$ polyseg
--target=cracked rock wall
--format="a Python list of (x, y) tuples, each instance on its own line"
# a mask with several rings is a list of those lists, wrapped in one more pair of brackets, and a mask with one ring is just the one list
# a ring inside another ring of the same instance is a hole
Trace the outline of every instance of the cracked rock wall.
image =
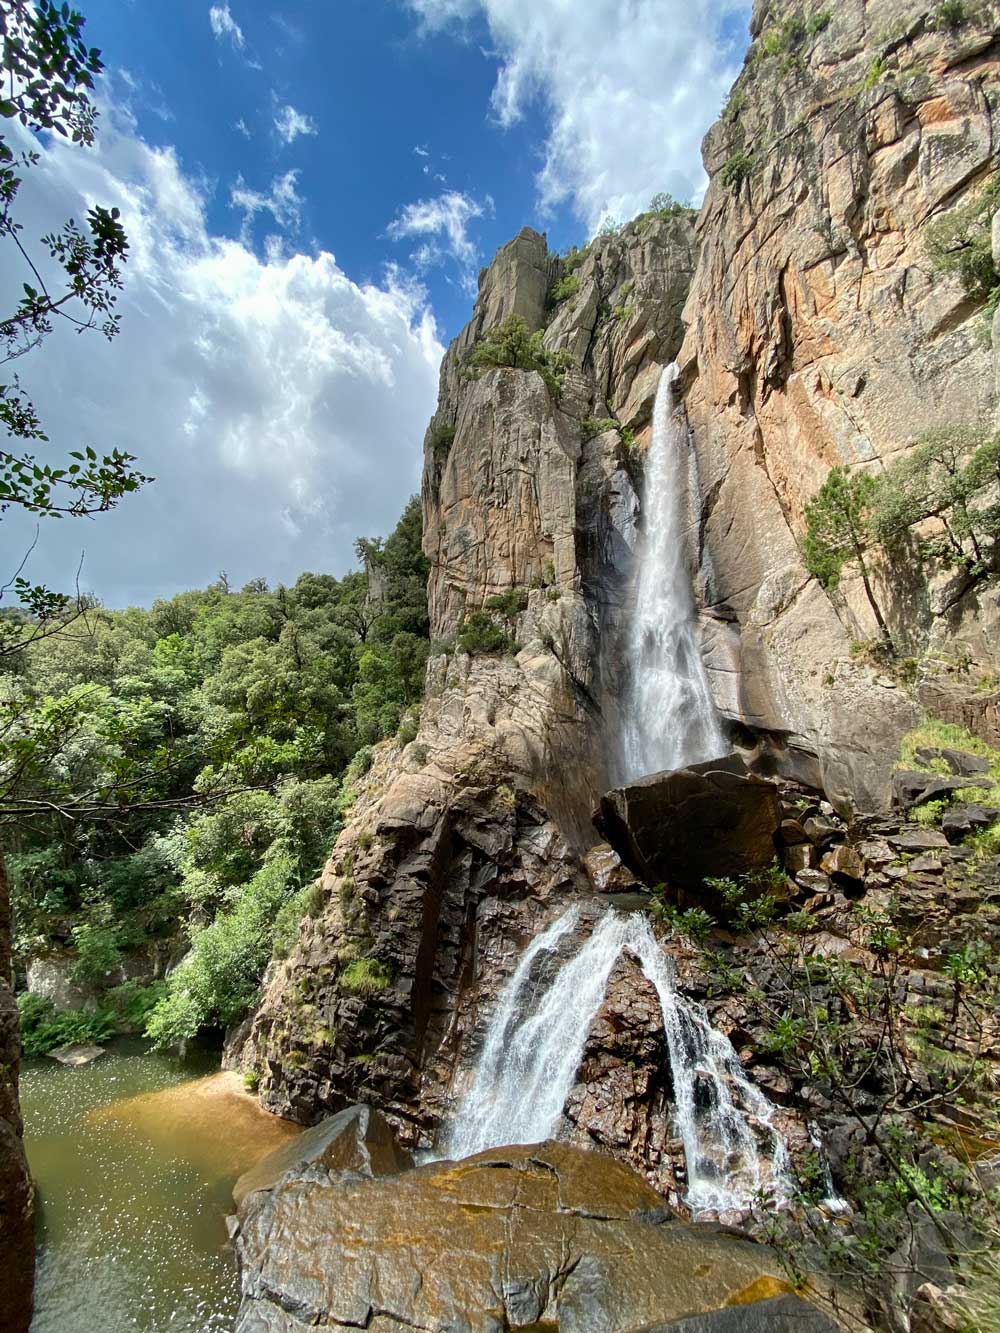
[[(578, 292), (553, 308), (550, 289), (563, 270), (542, 236), (525, 228), (484, 271), (473, 318), (451, 346), (442, 366), (439, 405), (427, 433), (423, 487), (424, 545), (431, 562), (429, 589), (433, 639), (452, 642), (464, 616), (482, 610), (489, 599), (515, 590), (524, 609), (498, 614), (515, 645), (511, 653), (472, 655), (457, 651), (431, 657), (418, 737), (404, 748), (392, 740), (378, 747), (372, 769), (358, 785), (358, 802), (322, 876), (323, 904), (304, 922), (292, 956), (271, 970), (259, 1010), (230, 1046), (230, 1059), (257, 1070), (266, 1107), (306, 1123), (359, 1099), (383, 1108), (406, 1143), (427, 1143), (452, 1103), (455, 1071), (469, 1065), (469, 1041), (521, 951), (547, 918), (572, 896), (593, 891), (582, 854), (597, 840), (589, 816), (611, 776), (619, 658), (616, 651), (636, 532), (635, 451), (625, 430), (644, 435), (661, 366), (676, 356), (682, 334), (680, 315), (696, 257), (690, 214), (645, 221), (595, 243), (578, 269)], [(553, 396), (537, 372), (497, 367), (472, 380), (461, 370), (477, 336), (516, 313), (572, 359), (561, 394)], [(393, 980), (375, 994), (352, 985), (352, 964), (376, 958)]]
[[(955, 280), (933, 272), (926, 246), (928, 225), (983, 186), (997, 166), (998, 78), (997, 5), (984, 4), (956, 30), (934, 25), (938, 6), (899, 0), (847, 0), (828, 9), (828, 25), (774, 55), (765, 54), (799, 6), (757, 1), (752, 18), (752, 47), (723, 117), (707, 134), (702, 150), (711, 181), (698, 224), (700, 263), (684, 312), (687, 329), (680, 357), (702, 484), (699, 596), (708, 613), (707, 652), (716, 694), (728, 714), (780, 733), (818, 753), (830, 795), (865, 807), (886, 799), (887, 765), (916, 712), (892, 680), (851, 661), (850, 641), (873, 637), (870, 613), (855, 587), (834, 603), (807, 575), (799, 555), (804, 506), (835, 464), (881, 469), (930, 427), (991, 421), (997, 404), (994, 358), (985, 317)], [(911, 653), (969, 654), (974, 672), (995, 670), (1000, 652), (997, 586), (969, 591), (898, 568), (882, 571), (879, 590), (896, 633)]]

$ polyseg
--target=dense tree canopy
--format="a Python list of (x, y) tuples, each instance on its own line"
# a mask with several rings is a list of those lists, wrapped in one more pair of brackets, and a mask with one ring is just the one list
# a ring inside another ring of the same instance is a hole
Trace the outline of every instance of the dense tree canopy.
[[(358, 542), (366, 569), (343, 578), (305, 573), (293, 586), (271, 589), (260, 579), (235, 592), (223, 582), (126, 612), (92, 608), (57, 636), (35, 641), (29, 620), (19, 621), (25, 646), (7, 657), (0, 681), (0, 820), (8, 849), (16, 917), (15, 952), (20, 961), (50, 949), (70, 951), (80, 979), (106, 983), (115, 980), (122, 956), (157, 939), (176, 952), (194, 938), (196, 949), (172, 990), (185, 996), (158, 1018), (157, 1035), (180, 1040), (207, 1023), (227, 1023), (246, 1001), (275, 943), (279, 908), (307, 888), (326, 856), (349, 798), (350, 766), (365, 762), (363, 748), (391, 735), (421, 695), (428, 647), (425, 559), (420, 548), (421, 514), (414, 498), (388, 540)], [(290, 929), (286, 911), (279, 934)]]

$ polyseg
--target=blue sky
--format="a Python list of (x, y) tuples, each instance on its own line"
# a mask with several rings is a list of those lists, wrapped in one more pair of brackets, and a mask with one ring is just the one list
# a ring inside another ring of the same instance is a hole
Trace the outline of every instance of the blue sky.
[[(386, 231), (405, 205), (457, 191), (483, 209), (468, 227), (476, 247), (475, 269), (527, 221), (548, 229), (553, 244), (566, 245), (580, 237), (581, 225), (565, 205), (547, 220), (539, 217), (533, 184), (546, 131), (540, 108), (531, 106), (522, 122), (503, 130), (488, 113), (497, 64), (483, 16), (450, 31), (428, 32), (411, 9), (388, 0), (310, 0), (213, 6), (240, 28), (242, 47), (229, 35), (213, 38), (208, 0), (171, 0), (171, 4), (92, 0), (87, 9), (89, 32), (100, 35), (107, 68), (127, 71), (137, 86), (127, 90), (141, 133), (152, 145), (176, 145), (182, 168), (211, 182), (208, 223), (215, 232), (239, 234), (241, 216), (230, 204), (231, 183), (241, 175), (249, 189), (266, 194), (274, 177), (294, 169), (303, 203), (294, 242), (308, 249), (327, 248), (356, 280), (380, 281), (385, 262), (405, 262), (416, 245), (391, 239)], [(426, 276), (443, 338), (453, 336), (469, 316), (470, 303), (461, 268), (450, 256)], [(310, 129), (286, 143), (274, 126), (286, 106), (308, 121)], [(274, 228), (273, 217), (258, 214), (250, 233), (258, 246)]]
[[(86, 0), (87, 40), (101, 47), (107, 67), (97, 145), (91, 150), (49, 144), (23, 193), (22, 216), (29, 236), (94, 202), (120, 205), (132, 243), (116, 343), (58, 335), (20, 364), (55, 445), (116, 444), (134, 451), (157, 482), (100, 519), (46, 525), (27, 572), (63, 587), (85, 551), (81, 584), (112, 606), (140, 602), (211, 581), (223, 567), (236, 585), (259, 575), (288, 582), (305, 568), (340, 573), (351, 565), (353, 537), (387, 530), (419, 480), (420, 441), (434, 403), (439, 355), (470, 314), (479, 267), (525, 223), (545, 231), (554, 249), (585, 241), (605, 214), (630, 217), (659, 189), (698, 199), (704, 182), (697, 148), (742, 60), (749, 6), (726, 0), (342, 0)], [(9, 559), (31, 539), (31, 525), (8, 516), (2, 529)]]

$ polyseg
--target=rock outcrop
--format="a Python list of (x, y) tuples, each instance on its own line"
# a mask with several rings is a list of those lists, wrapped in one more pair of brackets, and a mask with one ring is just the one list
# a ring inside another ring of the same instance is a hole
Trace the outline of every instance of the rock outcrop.
[[(372, 1329), (455, 1328), (482, 1331), (514, 1327), (557, 1327), (564, 1333), (631, 1333), (736, 1307), (745, 1317), (759, 1300), (768, 1308), (738, 1327), (781, 1328), (775, 1314), (796, 1317), (795, 1327), (834, 1332), (837, 1326), (804, 1301), (788, 1301), (776, 1313), (774, 1296), (789, 1291), (775, 1256), (764, 1247), (711, 1228), (693, 1228), (670, 1216), (655, 1192), (629, 1168), (564, 1144), (550, 1143), (485, 1152), (457, 1163), (433, 1163), (393, 1177), (366, 1178), (309, 1167), (289, 1173), (273, 1191), (248, 1195), (241, 1210), (237, 1238), (244, 1298), (237, 1332), (292, 1330), (308, 1325)], [(695, 1328), (733, 1327), (709, 1319)]]
[(3, 1327), (13, 1333), (26, 1333), (31, 1319), (34, 1270), (34, 1193), (22, 1142), (22, 1122), (18, 1098), (18, 1080), (20, 1061), (20, 1038), (11, 967), (11, 908), (5, 865), (0, 852), (0, 1254), (4, 1255), (3, 1304)]
[[(357, 783), (357, 804), (322, 878), (323, 906), (304, 923), (297, 948), (275, 971), (238, 1059), (258, 1072), (265, 1106), (307, 1124), (362, 1098), (381, 1107), (406, 1142), (426, 1144), (449, 1105), (457, 1061), (469, 1062), (469, 1039), (523, 947), (565, 899), (593, 888), (582, 854), (596, 841), (589, 817), (616, 761), (604, 726), (615, 706), (613, 654), (600, 651), (604, 633), (612, 647), (627, 589), (637, 507), (626, 423), (647, 421), (661, 366), (676, 353), (681, 334), (679, 315), (694, 263), (692, 219), (681, 213), (595, 245), (579, 267), (579, 291), (552, 312), (546, 308), (550, 286), (561, 270), (539, 234), (524, 230), (484, 274), (473, 320), (451, 346), (442, 367), (440, 403), (426, 441), (423, 504), (433, 638), (446, 648), (429, 665), (418, 737), (407, 746), (379, 746), (371, 770)], [(559, 395), (535, 372), (498, 366), (470, 380), (463, 364), (477, 337), (513, 313), (537, 328), (551, 315), (545, 339), (572, 359)], [(508, 652), (461, 651), (468, 618), (484, 613), (508, 637)]]
[[(835, 463), (880, 470), (930, 428), (991, 422), (996, 408), (996, 370), (984, 315), (956, 278), (934, 273), (927, 250), (928, 226), (982, 189), (997, 168), (1000, 110), (995, 6), (965, 6), (961, 23), (951, 27), (927, 0), (843, 0), (814, 21), (786, 0), (756, 0), (751, 27), (753, 42), (723, 116), (704, 140), (703, 155), (711, 181), (697, 225), (701, 256), (684, 315), (687, 328), (680, 359), (701, 484), (699, 597), (709, 614), (708, 660), (716, 693), (729, 713), (768, 730), (787, 732), (819, 756), (830, 797), (866, 808), (886, 800), (887, 763), (916, 710), (903, 689), (852, 659), (850, 642), (873, 637), (872, 615), (854, 586), (833, 602), (806, 572), (799, 552), (804, 507)], [(881, 573), (877, 590), (901, 643), (928, 662), (920, 696), (936, 715), (972, 726), (988, 738), (990, 697), (974, 686), (1000, 664), (1000, 604), (995, 583), (964, 589), (960, 579), (928, 576), (914, 562)]]
[(650, 887), (665, 883), (672, 889), (701, 891), (705, 878), (734, 876), (769, 866), (775, 860), (782, 809), (776, 785), (750, 772), (741, 758), (734, 755), (651, 776), (603, 795), (594, 822), (626, 866)]
[(412, 1155), (399, 1148), (385, 1119), (372, 1107), (359, 1105), (351, 1107), (323, 1121), (277, 1148), (239, 1177), (233, 1188), (233, 1200), (239, 1208), (247, 1196), (255, 1192), (273, 1190), (288, 1171), (306, 1166), (319, 1167), (329, 1171), (347, 1171), (367, 1177), (395, 1175), (414, 1166)]
[[(952, 31), (917, 0), (849, 0), (807, 26), (789, 3), (757, 3), (751, 52), (725, 115), (704, 141), (711, 183), (698, 223), (686, 209), (647, 214), (569, 258), (550, 255), (543, 236), (525, 228), (482, 274), (475, 313), (443, 361), (439, 404), (426, 436), (422, 495), (434, 650), (416, 740), (379, 745), (293, 952), (270, 970), (261, 1004), (231, 1055), (258, 1076), (265, 1106), (307, 1124), (363, 1099), (379, 1108), (407, 1147), (430, 1145), (468, 1076), (498, 995), (526, 944), (572, 900), (593, 894), (578, 928), (588, 930), (609, 897), (635, 888), (606, 847), (597, 852), (591, 813), (600, 796), (620, 784), (620, 720), (630, 672), (624, 643), (642, 515), (638, 498), (653, 397), (663, 365), (678, 359), (692, 443), (689, 551), (714, 697), (738, 748), (760, 774), (800, 780), (799, 801), (771, 814), (799, 913), (822, 920), (809, 949), (872, 962), (850, 912), (858, 895), (881, 904), (910, 883), (914, 902), (943, 913), (940, 874), (964, 875), (960, 843), (976, 817), (945, 834), (891, 815), (857, 819), (858, 810), (889, 811), (897, 743), (924, 706), (989, 736), (999, 723), (995, 689), (969, 692), (959, 671), (932, 674), (947, 639), (985, 676), (1000, 664), (995, 580), (956, 588), (915, 569), (896, 587), (882, 568), (875, 577), (895, 631), (923, 661), (912, 689), (851, 648), (871, 635), (864, 601), (850, 582), (833, 598), (806, 571), (800, 553), (805, 505), (835, 462), (880, 469), (929, 427), (991, 418), (997, 382), (982, 316), (955, 279), (932, 273), (925, 249), (928, 225), (983, 186), (995, 168), (997, 40), (980, 7)], [(630, 1162), (673, 1199), (683, 1194), (658, 1015), (636, 967), (622, 959), (592, 1031), (561, 1130)], [(718, 1002), (694, 954), (673, 940), (681, 984), (710, 999), (709, 1012), (788, 1111), (790, 1136), (804, 1136), (802, 1107), (820, 1104), (815, 1090), (762, 1059), (746, 1009), (734, 995)], [(472, 348), (513, 314), (541, 335), (562, 387), (533, 369), (469, 366)], [(751, 963), (736, 944), (734, 970)]]

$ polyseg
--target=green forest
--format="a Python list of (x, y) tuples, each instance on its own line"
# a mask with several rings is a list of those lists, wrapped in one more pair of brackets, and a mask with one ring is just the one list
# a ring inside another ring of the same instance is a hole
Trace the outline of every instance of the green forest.
[(2, 710), (5, 741), (0, 760), (7, 865), (16, 926), (12, 950), (18, 972), (35, 956), (58, 956), (90, 1002), (82, 1009), (57, 1014), (50, 1001), (28, 993), (19, 997), (25, 1051), (41, 1053), (68, 1040), (100, 1039), (116, 1031), (145, 1031), (159, 1045), (176, 1045), (207, 1029), (231, 1025), (247, 1012), (268, 959), (289, 949), (314, 893), (313, 884), (354, 797), (352, 782), (371, 764), (371, 745), (413, 725), (430, 644), (419, 501), (412, 499), (389, 538), (356, 542), (361, 569), (342, 578), (306, 572), (290, 587), (269, 588), (263, 578), (233, 590), (223, 576), (212, 586), (121, 612), (75, 602), (43, 625), (15, 610), (3, 620)]

